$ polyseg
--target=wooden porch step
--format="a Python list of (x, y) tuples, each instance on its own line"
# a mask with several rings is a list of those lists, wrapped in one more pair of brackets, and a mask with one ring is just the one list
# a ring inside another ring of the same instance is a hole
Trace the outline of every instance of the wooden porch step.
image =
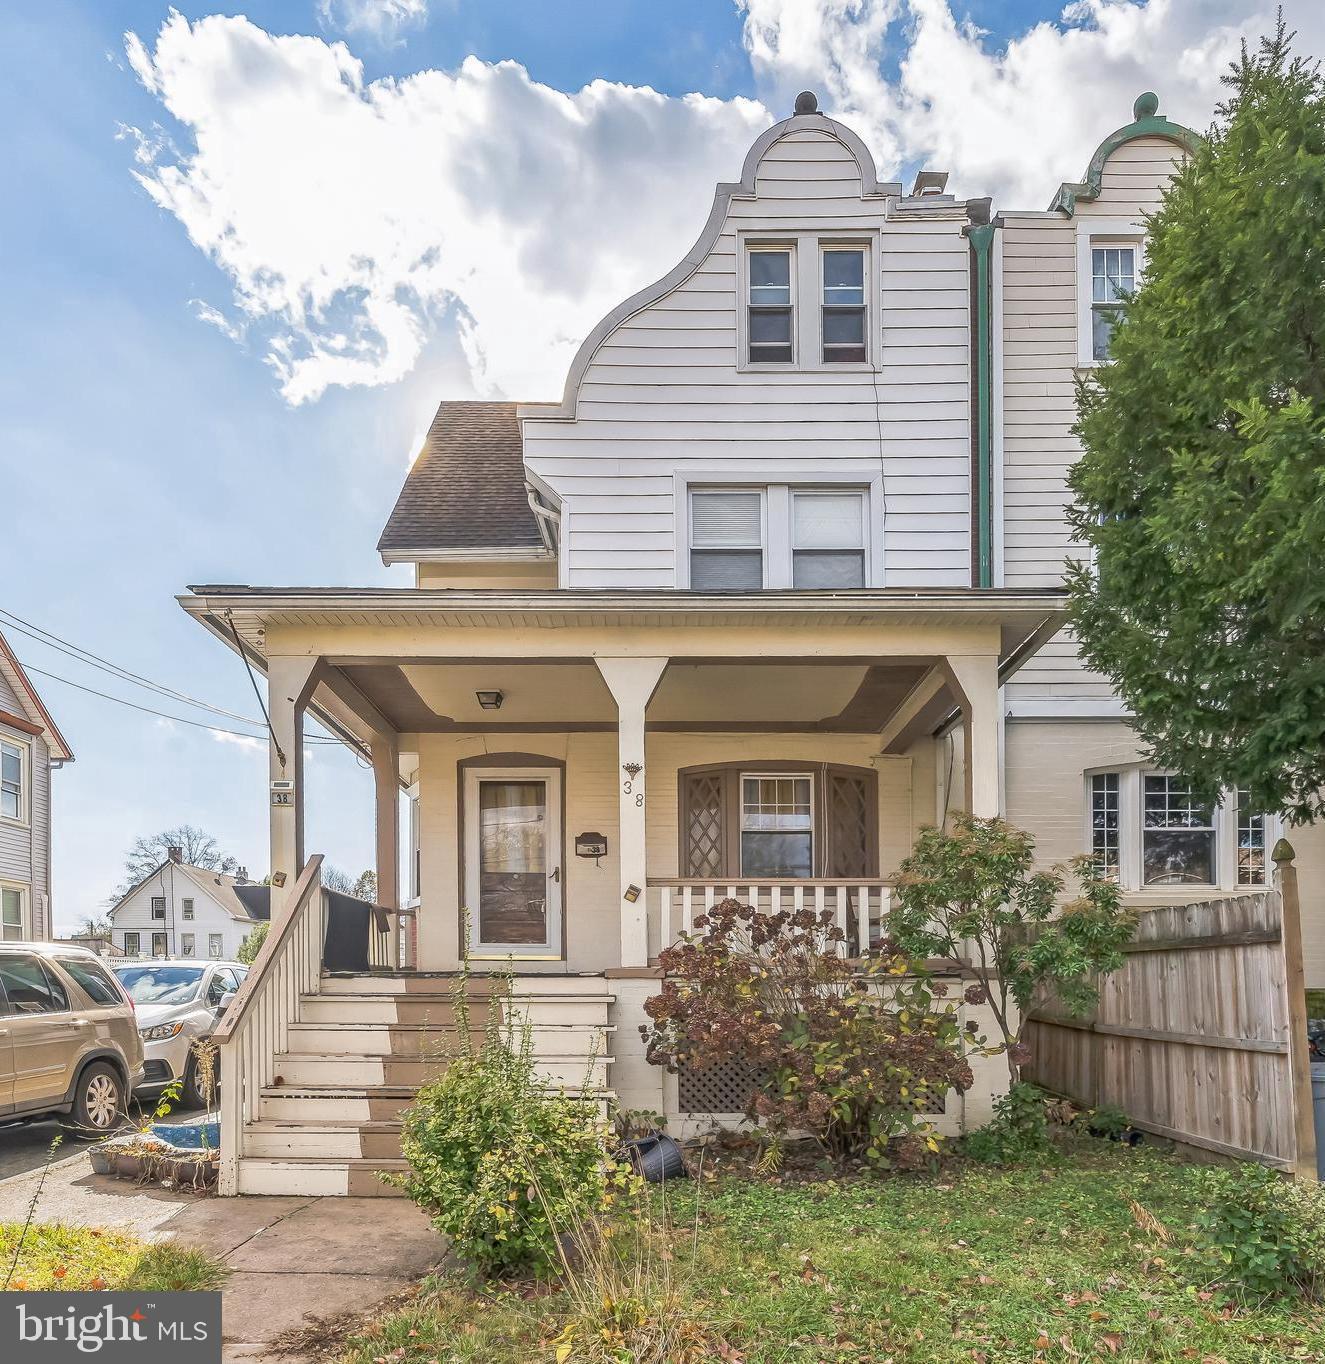
[[(292, 1053), (323, 1053), (424, 1058), (447, 1061), (457, 1054), (464, 1035), (455, 1026), (439, 1026), (429, 1023), (382, 1023), (305, 1021), (289, 1025), (288, 1034)], [(615, 1031), (613, 1026), (598, 1021), (587, 1023), (539, 1023), (530, 1025), (530, 1045), (534, 1056), (567, 1057), (606, 1053), (608, 1035)]]
[(244, 1154), (251, 1158), (280, 1159), (291, 1158), (393, 1160), (401, 1159), (401, 1121), (368, 1120), (364, 1121), (326, 1119), (314, 1121), (298, 1121), (263, 1119), (245, 1125)]
[(404, 1173), (409, 1168), (404, 1160), (330, 1159), (311, 1157), (270, 1158), (244, 1156), (239, 1160), (238, 1179), (240, 1194), (261, 1195), (402, 1197), (403, 1191), (383, 1183), (378, 1172)]
[[(305, 1084), (358, 1087), (418, 1086), (440, 1076), (450, 1062), (448, 1057), (424, 1058), (390, 1054), (368, 1055), (350, 1052), (307, 1052), (282, 1052), (273, 1061), (274, 1074), (281, 1077), (279, 1088), (298, 1087)], [(613, 1062), (610, 1056), (536, 1054), (537, 1071), (549, 1084), (581, 1087), (588, 1077), (590, 1084), (603, 1085), (606, 1081), (606, 1068)]]
[[(323, 974), (319, 982), (318, 994), (326, 995), (387, 994), (432, 995), (452, 1000), (457, 973), (430, 973), (401, 971), (346, 974)], [(605, 976), (593, 973), (565, 974), (548, 972), (517, 975), (512, 980), (513, 996), (567, 994), (600, 997), (611, 994), (610, 983)], [(495, 974), (491, 976), (470, 975), (467, 988), (471, 1000), (503, 993), (505, 976)]]
[[(432, 1023), (442, 1027), (455, 1025), (455, 1001), (445, 993), (345, 993), (302, 995), (299, 1010), (301, 1020), (310, 1022)], [(605, 1023), (615, 995), (602, 993), (528, 992), (512, 999), (513, 1009), (535, 1026), (547, 1023)], [(481, 1028), (489, 1017), (489, 999), (483, 998), (469, 1001), (471, 1026)]]

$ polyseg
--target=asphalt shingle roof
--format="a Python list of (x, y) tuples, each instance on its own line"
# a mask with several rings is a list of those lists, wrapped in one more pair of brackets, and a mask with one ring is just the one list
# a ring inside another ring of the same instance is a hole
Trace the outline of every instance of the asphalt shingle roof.
[(431, 425), (422, 450), (411, 469), (380, 538), (379, 551), (539, 547), (543, 543), (526, 495), (521, 432), (514, 402), (476, 401), (443, 401)]

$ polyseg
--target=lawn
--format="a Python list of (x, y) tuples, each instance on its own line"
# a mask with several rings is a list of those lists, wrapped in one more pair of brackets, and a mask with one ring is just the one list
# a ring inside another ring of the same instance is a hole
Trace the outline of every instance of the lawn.
[[(224, 1267), (201, 1252), (175, 1247), (167, 1243), (150, 1244), (115, 1230), (34, 1223), (24, 1237), (21, 1223), (0, 1223), (0, 1287), (15, 1291), (131, 1289), (145, 1291), (200, 1290), (220, 1288), (226, 1274)], [(15, 1263), (15, 1250), (22, 1238), (22, 1248)]]
[[(703, 1326), (708, 1342), (694, 1357), (752, 1364), (826, 1364), (843, 1360), (881, 1364), (1013, 1364), (1017, 1361), (1193, 1361), (1197, 1364), (1276, 1364), (1288, 1360), (1325, 1361), (1325, 1315), (1319, 1310), (1226, 1304), (1217, 1290), (1199, 1288), (1192, 1225), (1198, 1209), (1194, 1167), (1147, 1147), (1134, 1151), (1082, 1137), (1038, 1167), (1001, 1170), (955, 1163), (938, 1176), (778, 1181), (722, 1173), (697, 1194), (692, 1186), (669, 1194), (673, 1272), (689, 1318)], [(430, 1281), (415, 1302), (378, 1322), (370, 1334), (351, 1342), (347, 1358), (357, 1364), (518, 1364), (590, 1357), (554, 1344), (566, 1321), (566, 1296), (527, 1290), (473, 1292), (457, 1279)], [(630, 1353), (592, 1355), (632, 1364)]]

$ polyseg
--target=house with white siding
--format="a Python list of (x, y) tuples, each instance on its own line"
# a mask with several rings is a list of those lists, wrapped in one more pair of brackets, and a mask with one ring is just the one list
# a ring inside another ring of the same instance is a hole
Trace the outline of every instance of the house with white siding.
[(184, 863), (181, 849), (171, 848), (167, 859), (123, 894), (107, 912), (113, 946), (122, 956), (234, 961), (246, 938), (268, 917), (268, 888), (250, 883), (242, 870), (236, 875)]
[(0, 940), (49, 940), (54, 936), (51, 891), (51, 773), (73, 759), (73, 754), (25, 671), (4, 637), (0, 634)]
[[(1091, 851), (1139, 904), (1262, 882), (1269, 821), (1235, 802), (1203, 812), (1170, 774), (1146, 771), (1116, 697), (1080, 666), (1064, 629), (1063, 565), (1074, 552), (1065, 518), (1075, 379), (1106, 359), (1111, 300), (1144, 279), (1145, 214), (1196, 137), (1160, 116), (1150, 95), (1044, 211), (1022, 212), (948, 194), (945, 173), (923, 170), (910, 186), (879, 180), (869, 149), (806, 96), (752, 145), (737, 181), (719, 185), (701, 237), (667, 275), (620, 304), (583, 340), (558, 402), (443, 402), (378, 542), (384, 561), (411, 565), (414, 585), (402, 588), (194, 586), (182, 607), (269, 680), (272, 933), (222, 1031), (226, 1191), (370, 1192), (397, 1154), (398, 1111), (432, 1067), (420, 1038), (449, 1015), (448, 982), (466, 951), (476, 970), (514, 968), (517, 1005), (534, 1024), (536, 1055), (549, 1079), (611, 1091), (626, 1107), (662, 1111), (681, 1133), (731, 1117), (740, 1085), (719, 1073), (669, 1075), (646, 1063), (638, 1031), (662, 950), (717, 898), (828, 909), (861, 953), (879, 938), (895, 872), (920, 829), (962, 809), (1029, 827), (1049, 861)], [(318, 889), (319, 857), (305, 847), (301, 726), (309, 711), (371, 762), (376, 787), (378, 905), (335, 904)], [(955, 1133), (986, 1120), (1007, 1071), (995, 1061), (932, 1115), (939, 1129)], [(983, 1031), (988, 1020), (955, 989), (961, 1011)]]

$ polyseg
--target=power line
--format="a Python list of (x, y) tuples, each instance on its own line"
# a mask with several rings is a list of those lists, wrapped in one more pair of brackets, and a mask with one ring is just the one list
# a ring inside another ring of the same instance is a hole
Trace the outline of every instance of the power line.
[(8, 627), (89, 666), (109, 672), (120, 680), (127, 681), (179, 701), (261, 729), (262, 723), (241, 714), (216, 706), (168, 687), (113, 663), (18, 616), (3, 607), (0, 612), (11, 623)]
[[(259, 740), (262, 736), (217, 726), (156, 710), (95, 689), (22, 661), (25, 670), (112, 702), (151, 715), (167, 719), (173, 722), (239, 738)], [(305, 743), (342, 744), (342, 740), (333, 737), (305, 736)]]

